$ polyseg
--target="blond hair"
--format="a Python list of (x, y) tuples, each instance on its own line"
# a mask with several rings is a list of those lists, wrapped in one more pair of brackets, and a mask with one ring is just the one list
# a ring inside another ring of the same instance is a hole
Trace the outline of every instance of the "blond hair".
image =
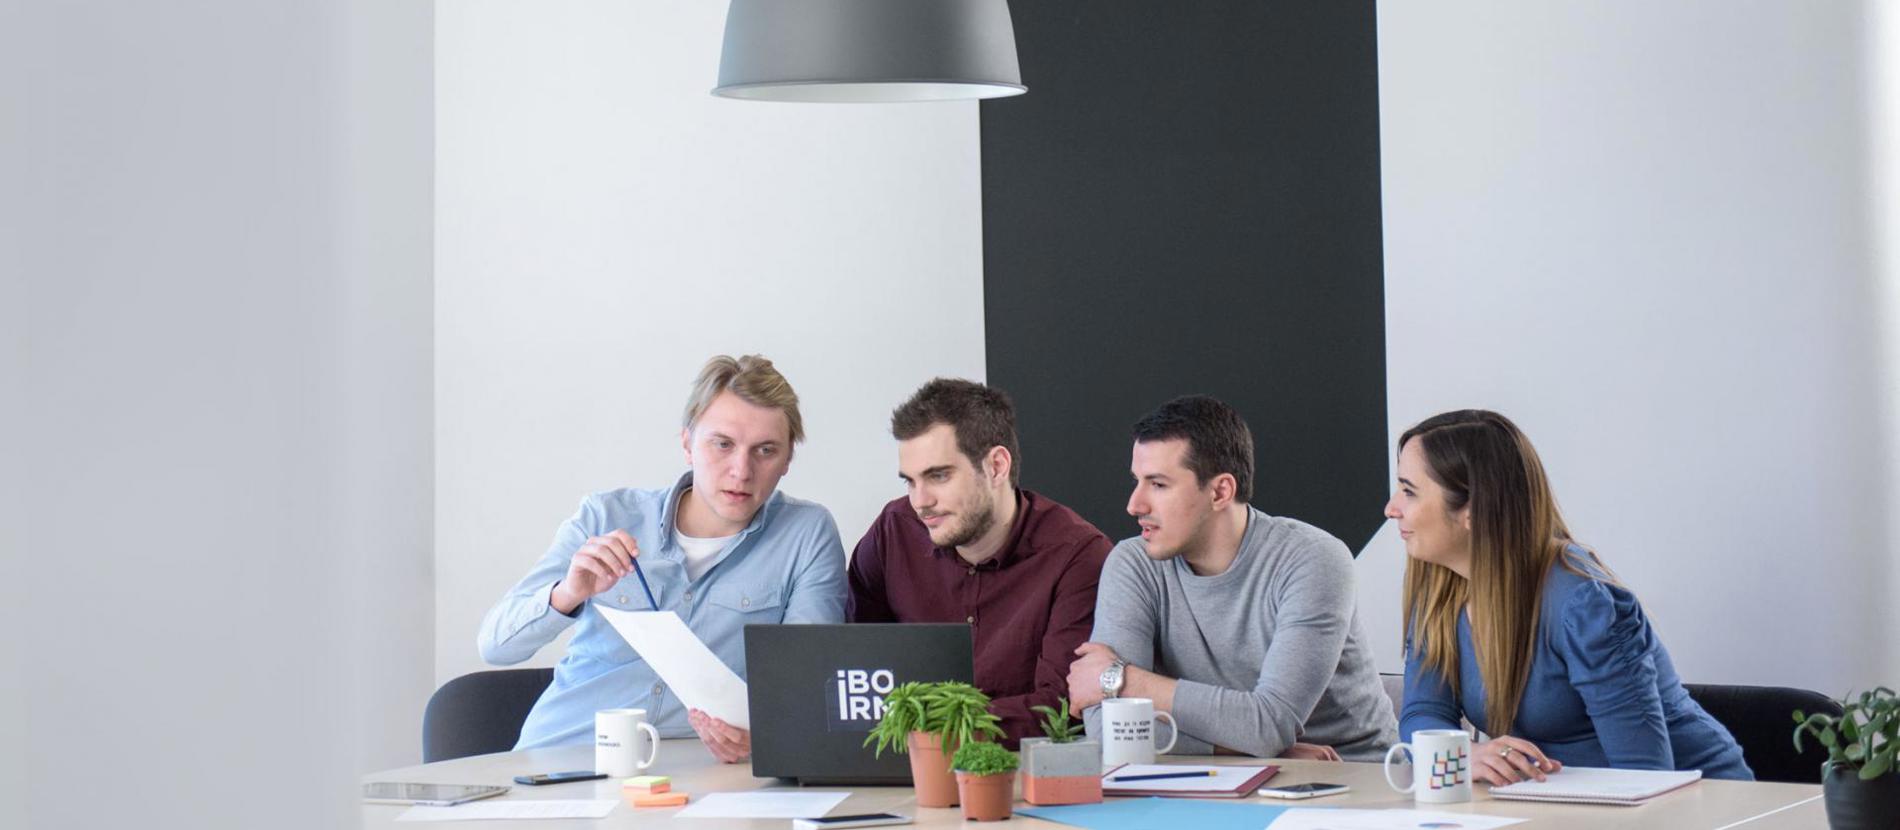
[(683, 426), (690, 431), (719, 393), (730, 391), (740, 399), (756, 406), (780, 409), (786, 417), (792, 443), (802, 442), (804, 434), (797, 395), (790, 384), (774, 367), (770, 360), (760, 355), (747, 355), (736, 359), (726, 355), (717, 355), (705, 364), (694, 383), (684, 413)]
[(1411, 440), (1419, 440), (1429, 477), (1445, 491), (1445, 507), (1450, 513), (1469, 508), (1472, 554), (1468, 579), (1443, 566), (1408, 557), (1402, 599), (1408, 645), (1425, 665), (1447, 680), (1454, 695), (1461, 694), (1457, 629), (1459, 613), (1469, 605), (1476, 662), (1486, 696), (1485, 731), (1495, 737), (1511, 734), (1533, 663), (1544, 582), (1553, 565), (1614, 584), (1614, 578), (1592, 551), (1576, 543), (1563, 519), (1541, 461), (1529, 439), (1505, 415), (1485, 410), (1463, 410), (1437, 415), (1404, 432), (1399, 441), (1400, 452)]

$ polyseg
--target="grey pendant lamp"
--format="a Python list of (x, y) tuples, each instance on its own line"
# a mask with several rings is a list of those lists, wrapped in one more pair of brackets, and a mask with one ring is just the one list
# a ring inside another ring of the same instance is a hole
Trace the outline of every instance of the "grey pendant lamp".
[(716, 95), (740, 99), (809, 102), (887, 102), (974, 99), (1017, 95), (1027, 91), (1021, 82), (1012, 24), (1006, 0), (732, 0), (728, 11)]

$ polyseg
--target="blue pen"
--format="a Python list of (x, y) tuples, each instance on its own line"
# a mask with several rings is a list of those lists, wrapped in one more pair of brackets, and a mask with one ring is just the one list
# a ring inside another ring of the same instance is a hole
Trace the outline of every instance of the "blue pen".
[(658, 607), (647, 580), (637, 561), (637, 557), (634, 557), (632, 561), (633, 568), (639, 580), (653, 610), (660, 611)]

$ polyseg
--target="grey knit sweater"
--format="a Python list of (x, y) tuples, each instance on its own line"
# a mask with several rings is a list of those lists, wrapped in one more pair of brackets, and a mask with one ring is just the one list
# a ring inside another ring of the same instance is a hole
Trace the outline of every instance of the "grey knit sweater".
[[(1129, 663), (1178, 680), (1171, 712), (1182, 732), (1173, 753), (1206, 755), (1216, 745), (1259, 757), (1276, 757), (1295, 741), (1332, 746), (1347, 760), (1377, 760), (1397, 738), (1396, 720), (1371, 657), (1357, 608), (1353, 559), (1344, 544), (1326, 532), (1296, 520), (1270, 516), (1252, 507), (1236, 559), (1224, 574), (1196, 576), (1182, 557), (1160, 562), (1150, 560), (1140, 537), (1123, 540), (1110, 554), (1100, 580), (1092, 641), (1107, 644)], [(1099, 706), (1085, 717), (1090, 735), (1099, 737)], [(1165, 723), (1156, 737), (1166, 745)]]

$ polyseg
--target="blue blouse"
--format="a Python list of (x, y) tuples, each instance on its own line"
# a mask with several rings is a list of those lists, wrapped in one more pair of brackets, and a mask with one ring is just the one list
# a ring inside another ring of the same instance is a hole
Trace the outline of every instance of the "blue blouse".
[[(1669, 657), (1632, 593), (1603, 579), (1579, 575), (1558, 563), (1545, 580), (1532, 664), (1515, 722), (1509, 730), (1494, 730), (1485, 722), (1486, 696), (1475, 656), (1468, 617), (1461, 612), (1458, 624), (1460, 683), (1456, 697), (1442, 675), (1420, 664), (1422, 650), (1408, 640), (1400, 734), (1406, 742), (1419, 729), (1459, 729), (1461, 715), (1488, 735), (1506, 734), (1527, 740), (1566, 765), (1633, 769), (1700, 770), (1709, 778), (1752, 780), (1753, 776), (1731, 734), (1688, 696)], [(1586, 554), (1573, 547), (1570, 562), (1592, 573), (1602, 574)]]

